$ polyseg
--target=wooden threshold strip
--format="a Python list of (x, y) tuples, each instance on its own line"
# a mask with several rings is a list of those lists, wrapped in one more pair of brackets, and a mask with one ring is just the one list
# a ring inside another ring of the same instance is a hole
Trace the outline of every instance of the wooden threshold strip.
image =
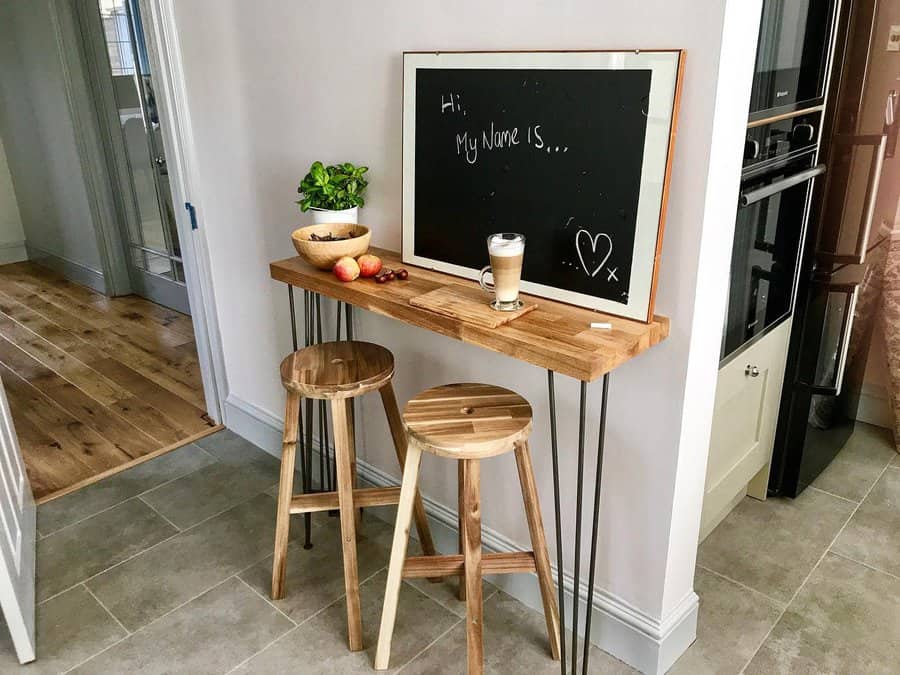
[(182, 439), (177, 442), (95, 475), (80, 481), (35, 500), (36, 505), (43, 504), (97, 482), (103, 479), (182, 447), (225, 428), (224, 425), (216, 425)]
[[(404, 565), (402, 576), (408, 578), (459, 576), (464, 574), (464, 555), (455, 555), (427, 556), (419, 556), (407, 558)], [(496, 574), (526, 573), (535, 571), (535, 560), (533, 552), (503, 552), (499, 553), (487, 553), (482, 555), (482, 571), (483, 575)]]
[[(335, 510), (339, 508), (338, 495), (336, 491), (326, 493), (294, 495), (291, 501), (290, 513), (294, 514), (301, 513)], [(386, 488), (373, 488), (353, 489), (353, 495), (354, 507), (360, 508), (389, 505), (393, 505), (399, 503), (400, 487), (390, 487)]]

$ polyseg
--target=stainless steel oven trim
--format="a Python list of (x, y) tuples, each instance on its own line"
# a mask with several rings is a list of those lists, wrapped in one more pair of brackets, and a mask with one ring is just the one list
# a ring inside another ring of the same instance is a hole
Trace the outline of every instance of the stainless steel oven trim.
[(778, 193), (812, 179), (826, 172), (826, 167), (823, 163), (812, 168), (802, 171), (770, 184), (759, 188), (741, 193), (739, 199), (739, 206), (745, 207)]

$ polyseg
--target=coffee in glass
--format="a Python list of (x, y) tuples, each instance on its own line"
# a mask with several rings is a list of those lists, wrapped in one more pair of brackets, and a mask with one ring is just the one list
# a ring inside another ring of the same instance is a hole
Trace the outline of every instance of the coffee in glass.
[[(525, 235), (514, 233), (498, 233), (490, 235), (487, 239), (488, 252), (491, 264), (482, 269), (479, 282), (484, 289), (493, 291), (495, 298), (491, 305), (495, 310), (504, 311), (514, 311), (521, 308), (523, 304), (519, 299), (519, 290), (525, 245)], [(486, 282), (484, 277), (490, 273), (493, 278), (493, 283)]]

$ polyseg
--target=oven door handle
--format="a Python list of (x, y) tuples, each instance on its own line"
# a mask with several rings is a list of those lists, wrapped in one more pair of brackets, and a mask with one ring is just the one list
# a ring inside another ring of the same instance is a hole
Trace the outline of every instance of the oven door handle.
[(793, 174), (787, 177), (775, 182), (756, 189), (747, 191), (740, 194), (739, 202), (740, 206), (745, 207), (799, 184), (826, 173), (826, 165), (820, 164), (813, 168)]

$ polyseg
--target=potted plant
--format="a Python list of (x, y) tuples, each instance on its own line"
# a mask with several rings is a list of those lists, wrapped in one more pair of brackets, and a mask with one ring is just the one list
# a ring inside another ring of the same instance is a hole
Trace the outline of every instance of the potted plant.
[(358, 208), (364, 205), (364, 192), (369, 182), (363, 177), (369, 167), (362, 166), (358, 167), (349, 162), (325, 167), (320, 161), (315, 161), (311, 166), (309, 172), (303, 179), (298, 188), (301, 198), (298, 203), (302, 212), (313, 211), (313, 223), (357, 223)]

